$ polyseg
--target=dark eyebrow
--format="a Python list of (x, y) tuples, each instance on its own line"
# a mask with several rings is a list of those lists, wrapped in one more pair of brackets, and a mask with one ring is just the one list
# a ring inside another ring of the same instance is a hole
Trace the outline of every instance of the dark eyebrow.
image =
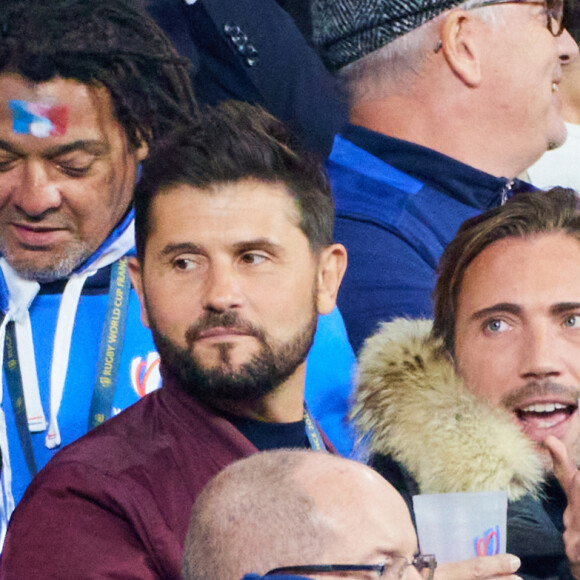
[(13, 146), (9, 143), (1, 139), (0, 140), (0, 149), (2, 149), (10, 153), (12, 153), (16, 155), (22, 155), (22, 152), (18, 149)]
[[(266, 238), (256, 238), (258, 239), (246, 240), (235, 243), (232, 247), (236, 253), (242, 253), (254, 250), (263, 250), (272, 253), (281, 253), (284, 249), (279, 245)], [(192, 242), (182, 242), (180, 243), (172, 243), (168, 244), (161, 250), (160, 255), (165, 256), (182, 252), (186, 252), (196, 254), (201, 254), (205, 253), (202, 247)]]
[(471, 319), (475, 320), (479, 320), (495, 314), (506, 313), (516, 315), (520, 315), (522, 311), (521, 307), (515, 304), (511, 303), (499, 303), (492, 306), (479, 310), (475, 312), (471, 315)]
[(563, 303), (558, 303), (552, 306), (551, 306), (550, 310), (551, 314), (557, 315), (566, 313), (573, 310), (580, 310), (580, 303), (574, 302), (567, 302)]
[(44, 157), (52, 158), (67, 154), (72, 152), (79, 151), (85, 152), (97, 156), (106, 154), (110, 152), (110, 146), (108, 142), (97, 140), (79, 140), (66, 144), (47, 149), (44, 153)]
[(202, 254), (203, 252), (200, 246), (190, 242), (184, 242), (180, 243), (167, 244), (161, 251), (160, 254), (163, 257), (176, 254), (185, 252), (195, 254)]
[[(86, 152), (92, 155), (104, 155), (110, 151), (110, 146), (107, 142), (99, 140), (79, 140), (63, 145), (59, 145), (48, 149), (43, 152), (43, 157), (52, 158), (67, 154), (71, 152), (78, 151)], [(24, 152), (7, 141), (0, 139), (0, 148), (10, 153), (20, 156), (24, 155)]]
[(234, 249), (239, 253), (255, 250), (263, 250), (273, 254), (279, 254), (283, 253), (283, 247), (267, 238), (256, 238), (256, 239), (242, 241), (233, 245)]

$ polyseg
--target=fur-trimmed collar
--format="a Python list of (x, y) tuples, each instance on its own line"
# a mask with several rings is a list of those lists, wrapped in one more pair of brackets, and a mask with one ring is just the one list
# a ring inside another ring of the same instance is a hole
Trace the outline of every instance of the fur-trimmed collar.
[(370, 453), (391, 455), (406, 467), (417, 481), (422, 493), (482, 491), (505, 489), (510, 500), (518, 499), (527, 493), (535, 494), (542, 479), (542, 468), (532, 444), (511, 421), (508, 412), (477, 399), (464, 388), (452, 365), (442, 352), (441, 343), (430, 338), (431, 321), (397, 319), (381, 325), (379, 332), (367, 340), (360, 354), (355, 399), (352, 415), (360, 435), (367, 437)]

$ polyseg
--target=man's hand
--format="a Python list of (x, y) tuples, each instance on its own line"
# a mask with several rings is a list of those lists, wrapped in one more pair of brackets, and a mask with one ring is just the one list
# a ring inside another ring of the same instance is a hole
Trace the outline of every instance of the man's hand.
[(568, 504), (563, 516), (563, 521), (565, 529), (563, 537), (572, 575), (578, 580), (580, 580), (580, 472), (571, 459), (564, 444), (554, 436), (548, 436), (544, 443), (552, 456), (554, 474), (560, 483), (566, 495)]
[(507, 580), (515, 580), (520, 578), (515, 573), (519, 568), (521, 563), (518, 557), (511, 554), (502, 554), (500, 555), (479, 557), (454, 563), (449, 563), (438, 565), (435, 572), (435, 580), (492, 580), (496, 579)]

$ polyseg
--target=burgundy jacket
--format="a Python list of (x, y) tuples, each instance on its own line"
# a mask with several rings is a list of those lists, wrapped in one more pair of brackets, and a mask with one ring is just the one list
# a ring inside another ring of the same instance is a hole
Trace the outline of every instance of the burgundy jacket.
[(57, 454), (32, 482), (11, 519), (1, 562), (1, 580), (44, 579), (72, 580), (101, 578), (178, 580), (184, 541), (194, 500), (209, 479), (230, 463), (259, 451), (231, 423), (204, 408), (166, 376), (162, 387)]

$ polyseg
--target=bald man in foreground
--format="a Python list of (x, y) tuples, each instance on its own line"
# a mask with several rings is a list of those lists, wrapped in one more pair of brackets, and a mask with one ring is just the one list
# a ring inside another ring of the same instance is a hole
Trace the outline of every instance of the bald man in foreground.
[[(182, 572), (184, 580), (240, 580), (257, 580), (263, 575), (281, 578), (283, 574), (293, 578), (362, 578), (373, 572), (378, 578), (434, 579), (435, 557), (418, 553), (416, 536), (406, 504), (396, 490), (372, 469), (360, 463), (325, 453), (302, 450), (277, 450), (256, 454), (231, 464), (210, 481), (195, 502), (185, 545)], [(497, 577), (509, 578), (518, 566), (517, 557), (502, 555), (478, 559), (479, 566), (466, 568), (464, 563), (440, 566), (436, 578), (469, 580), (467, 570), (478, 569), (479, 578), (489, 578), (485, 568), (487, 559)]]

